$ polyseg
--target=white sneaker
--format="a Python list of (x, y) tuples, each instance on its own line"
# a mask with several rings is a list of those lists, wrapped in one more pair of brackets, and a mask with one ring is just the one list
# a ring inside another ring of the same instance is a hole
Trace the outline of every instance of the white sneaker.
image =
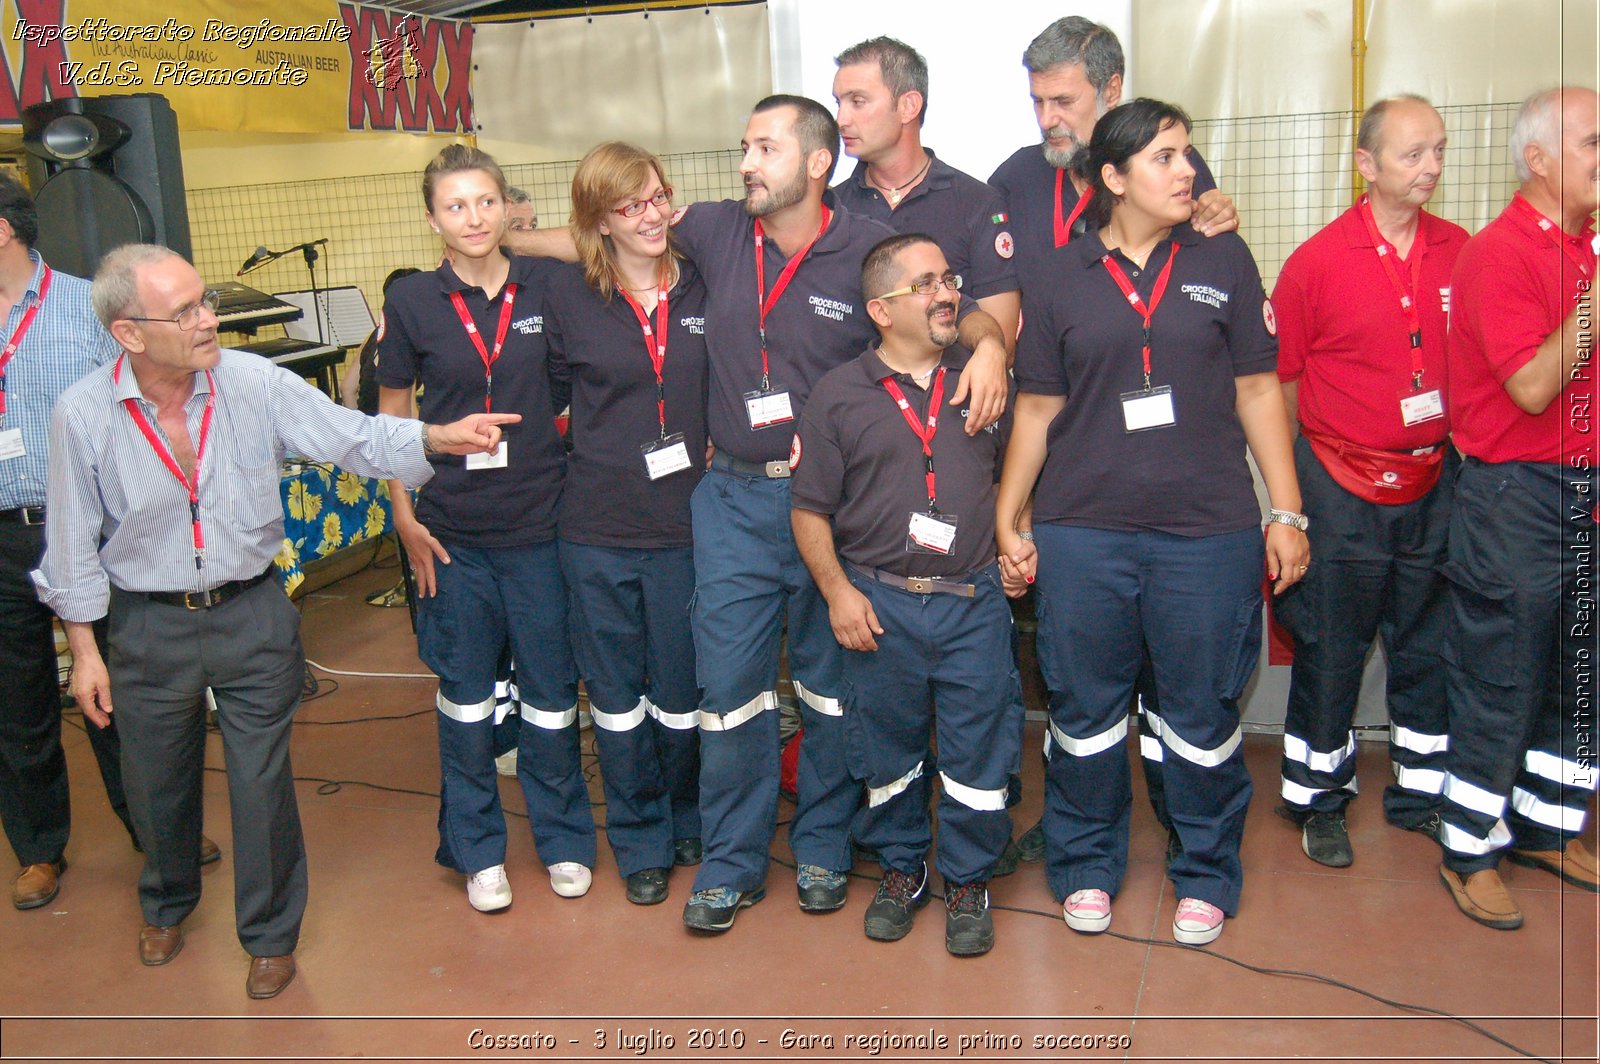
[(592, 881), (591, 870), (577, 862), (567, 861), (548, 866), (553, 891), (560, 896), (570, 898), (583, 896), (589, 891)]
[(517, 776), (517, 764), (518, 750), (514, 748), (494, 759), (497, 773), (501, 776), (512, 777)]
[(503, 863), (481, 870), (467, 877), (467, 891), (470, 904), (480, 912), (494, 912), (509, 907), (512, 901), (512, 892), (505, 874), (505, 869)]

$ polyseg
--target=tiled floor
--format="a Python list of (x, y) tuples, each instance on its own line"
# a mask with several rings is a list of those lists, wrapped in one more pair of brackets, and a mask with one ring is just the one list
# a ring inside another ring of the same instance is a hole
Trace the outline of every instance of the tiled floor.
[[(169, 967), (146, 969), (136, 959), (138, 857), (108, 810), (82, 732), (66, 729), (77, 817), (61, 894), (51, 906), (25, 913), (0, 908), (0, 1047), (5, 1057), (302, 1059), (361, 1055), (370, 1059), (814, 1058), (988, 1059), (1213, 1060), (1504, 1060), (1520, 1055), (1461, 1025), (1382, 1004), (1325, 981), (1338, 980), (1384, 998), (1463, 1015), (1538, 1058), (1596, 1060), (1598, 898), (1537, 872), (1507, 865), (1504, 876), (1527, 916), (1520, 932), (1492, 932), (1460, 917), (1437, 878), (1437, 852), (1426, 839), (1384, 827), (1378, 805), (1384, 751), (1365, 744), (1359, 757), (1368, 792), (1352, 809), (1353, 868), (1324, 870), (1301, 855), (1297, 831), (1274, 815), (1277, 743), (1261, 736), (1245, 743), (1257, 790), (1245, 837), (1246, 894), (1215, 951), (1244, 964), (1306, 974), (1262, 974), (1171, 942), (1172, 892), (1162, 873), (1163, 839), (1141, 797), (1134, 814), (1133, 858), (1109, 936), (1080, 936), (1066, 929), (1036, 864), (992, 885), (999, 945), (986, 957), (958, 961), (944, 953), (940, 906), (924, 910), (911, 937), (894, 945), (866, 941), (860, 923), (873, 883), (859, 878), (843, 913), (810, 917), (794, 905), (789, 869), (774, 863), (767, 898), (721, 938), (695, 938), (678, 922), (690, 870), (675, 871), (669, 901), (653, 909), (630, 906), (604, 846), (592, 892), (569, 901), (551, 894), (522, 821), (514, 822), (508, 865), (517, 900), (507, 913), (485, 917), (467, 907), (461, 879), (433, 864), (435, 798), (437, 775), (430, 680), (337, 678), (338, 689), (303, 706), (293, 744), (313, 882), (295, 982), (276, 1001), (252, 1002), (242, 993), (247, 961), (234, 936), (229, 857), (204, 872), (205, 899), (186, 925), (186, 948)], [(304, 633), (309, 657), (333, 669), (420, 673), (404, 611), (366, 607), (363, 594), (393, 580), (393, 569), (363, 572), (305, 600)], [(217, 770), (207, 777), (208, 833), (230, 848), (226, 781)], [(1036, 818), (1041, 800), (1036, 725), (1030, 725), (1024, 826)], [(506, 807), (523, 807), (516, 785), (504, 781)], [(212, 737), (207, 763), (221, 766), (219, 741)], [(510, 1048), (477, 1048), (498, 1035)], [(781, 829), (773, 856), (788, 858)]]

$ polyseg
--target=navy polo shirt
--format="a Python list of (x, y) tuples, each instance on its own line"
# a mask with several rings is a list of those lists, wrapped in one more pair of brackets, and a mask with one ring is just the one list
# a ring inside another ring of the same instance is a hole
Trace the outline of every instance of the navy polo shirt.
[(909, 375), (895, 374), (884, 365), (875, 346), (823, 378), (815, 388), (799, 429), (790, 489), (794, 507), (832, 516), (837, 551), (845, 560), (904, 576), (961, 576), (994, 562), (996, 483), (1006, 440), (997, 423), (969, 437), (963, 427), (969, 410), (946, 405), (970, 354), (958, 344), (947, 349), (941, 363), (946, 369), (944, 406), (932, 444), (939, 511), (957, 517), (957, 531), (950, 555), (911, 553), (906, 550), (909, 515), (929, 509), (922, 445), (882, 381), (893, 375), (923, 425), (932, 392), (914, 384)]
[[(655, 373), (636, 314), (625, 298), (614, 292), (608, 302), (586, 282), (579, 266), (563, 266), (551, 281), (546, 298), (545, 325), (553, 379), (570, 382), (572, 451), (559, 511), (559, 535), (565, 540), (602, 547), (659, 548), (691, 546), (689, 497), (703, 474), (706, 445), (707, 367), (705, 285), (692, 264), (682, 260), (678, 282), (669, 294), (666, 351), (662, 374), (665, 398), (665, 433), (682, 433), (691, 467), (650, 481), (640, 446), (661, 436)], [(649, 315), (653, 331), (662, 326), (659, 306)]]
[(832, 188), (839, 202), (853, 212), (875, 218), (899, 232), (920, 232), (934, 237), (953, 271), (963, 276), (963, 298), (970, 301), (1020, 289), (1013, 264), (1013, 241), (1002, 196), (987, 184), (939, 160), (930, 149), (928, 174), (893, 209), (880, 191), (866, 181), (867, 165), (859, 162), (851, 176)]
[[(565, 463), (564, 449), (553, 416), (567, 405), (567, 395), (551, 386), (543, 323), (545, 290), (558, 264), (551, 260), (511, 256), (508, 283), (518, 284), (512, 317), (500, 357), (493, 367), (493, 411), (522, 414), (521, 423), (502, 426), (509, 460), (506, 468), (468, 470), (462, 456), (432, 456), (437, 475), (418, 493), (417, 517), (440, 541), (478, 548), (518, 546), (552, 540)], [(481, 288), (465, 284), (446, 261), (435, 271), (398, 280), (386, 301), (378, 351), (378, 379), (380, 386), (408, 389), (421, 384), (420, 411), (423, 421), (441, 425), (485, 410), (486, 370), (449, 297), (460, 291), (487, 351), (492, 351), (504, 297), (504, 288), (490, 301)]]
[[(1019, 391), (1068, 397), (1066, 405), (1047, 430), (1048, 454), (1036, 490), (1034, 519), (1092, 528), (1163, 531), (1191, 537), (1237, 531), (1259, 524), (1260, 512), (1246, 460), (1246, 440), (1235, 410), (1235, 377), (1276, 370), (1276, 340), (1265, 325), (1265, 292), (1250, 250), (1234, 232), (1206, 238), (1185, 223), (1171, 229), (1180, 250), (1152, 324), (1152, 385), (1172, 387), (1175, 425), (1126, 433), (1120, 396), (1143, 389), (1142, 316), (1133, 310), (1100, 259), (1106, 251), (1096, 232), (1073, 240), (1064, 259), (1069, 276), (1027, 313), (1019, 343), (1015, 370)], [(1118, 252), (1115, 257), (1147, 305), (1172, 243), (1164, 240), (1141, 271)]]
[[(787, 459), (795, 428), (793, 421), (753, 431), (742, 396), (762, 387), (753, 222), (740, 200), (697, 203), (683, 209), (674, 221), (675, 234), (704, 277), (708, 293), (706, 342), (710, 361), (709, 430), (718, 449), (744, 461), (763, 462)], [(815, 384), (825, 373), (849, 360), (877, 336), (861, 294), (861, 267), (870, 249), (893, 232), (881, 223), (841, 208), (830, 192), (823, 199), (833, 213), (828, 229), (819, 237), (766, 318), (771, 386), (774, 391), (787, 391), (797, 420)], [(766, 287), (769, 295), (789, 260), (771, 239), (764, 241)]]
[[(1015, 268), (1022, 285), (1027, 305), (1031, 307), (1034, 294), (1067, 271), (1065, 256), (1078, 234), (1059, 249), (1055, 244), (1054, 227), (1056, 178), (1059, 170), (1044, 158), (1042, 143), (1035, 142), (1018, 150), (996, 170), (988, 183), (1000, 193), (1010, 217), (1010, 228), (1016, 247)], [(1192, 151), (1189, 159), (1196, 171), (1193, 187), (1194, 198), (1216, 187), (1216, 181), (1198, 151)], [(1080, 198), (1069, 177), (1062, 180), (1062, 221), (1068, 219)]]

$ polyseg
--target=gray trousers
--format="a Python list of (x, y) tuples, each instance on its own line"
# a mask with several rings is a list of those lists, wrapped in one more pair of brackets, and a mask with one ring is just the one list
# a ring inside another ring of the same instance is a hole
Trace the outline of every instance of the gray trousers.
[(174, 926), (195, 910), (201, 891), (199, 858), (205, 743), (205, 689), (213, 689), (230, 793), (237, 930), (242, 946), (253, 956), (290, 954), (296, 946), (307, 895), (307, 865), (289, 757), (290, 730), (302, 691), (304, 667), (297, 612), (271, 578), (218, 607), (194, 611), (113, 589), (109, 613), (108, 658), (114, 714), (122, 740), (122, 767), (130, 812), (147, 857), (138, 888), (144, 919), (158, 926)]

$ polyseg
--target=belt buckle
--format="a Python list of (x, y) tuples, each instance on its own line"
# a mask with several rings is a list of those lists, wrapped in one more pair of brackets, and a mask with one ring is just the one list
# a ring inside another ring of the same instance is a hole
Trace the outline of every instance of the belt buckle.
[(194, 611), (209, 609), (214, 604), (213, 592), (209, 589), (198, 592), (185, 592), (183, 605), (186, 609)]
[(20, 507), (21, 522), (25, 526), (39, 526), (45, 524), (45, 514), (44, 507)]
[(907, 577), (906, 582), (906, 589), (916, 594), (930, 594), (934, 592), (934, 578), (920, 577)]
[(790, 478), (790, 464), (786, 461), (770, 461), (765, 464), (765, 475), (770, 479)]

